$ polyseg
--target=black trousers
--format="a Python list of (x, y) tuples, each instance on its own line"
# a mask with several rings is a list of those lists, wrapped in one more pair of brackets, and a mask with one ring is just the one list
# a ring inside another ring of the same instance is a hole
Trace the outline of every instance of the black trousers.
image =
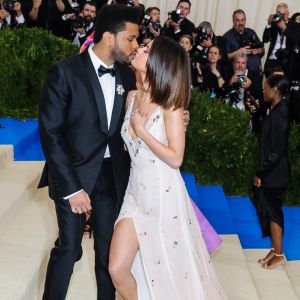
[[(111, 159), (104, 159), (94, 190), (91, 196), (92, 208), (92, 224), (94, 236), (95, 262), (95, 269), (97, 285), (98, 290), (97, 295), (97, 300), (115, 300), (115, 290), (108, 272), (108, 262), (110, 245), (114, 223), (118, 215), (120, 207), (120, 203), (117, 198), (112, 168)], [(43, 300), (62, 300), (66, 298), (67, 291), (75, 262), (81, 258), (82, 252), (81, 243), (85, 225), (85, 215), (73, 214), (68, 200), (59, 199), (55, 201), (55, 205), (59, 230), (59, 236), (54, 247), (51, 251), (47, 270)]]

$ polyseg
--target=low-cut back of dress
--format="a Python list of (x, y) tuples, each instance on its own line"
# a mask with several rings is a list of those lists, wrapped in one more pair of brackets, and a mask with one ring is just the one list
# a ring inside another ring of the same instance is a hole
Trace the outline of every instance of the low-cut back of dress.
[[(130, 117), (135, 99), (134, 95), (128, 106), (121, 132), (131, 158), (131, 166), (129, 182), (117, 223), (122, 218), (132, 218), (136, 231), (139, 243), (139, 249), (133, 265), (132, 272), (137, 282), (139, 300), (165, 300), (169, 299), (176, 300), (196, 300), (205, 299), (210, 300), (227, 299), (215, 273), (194, 212), (192, 205), (179, 169), (174, 169), (157, 157), (139, 137), (134, 138), (129, 134)], [(168, 145), (165, 127), (163, 110), (161, 107), (157, 107), (146, 122), (145, 127), (153, 137), (163, 144)]]

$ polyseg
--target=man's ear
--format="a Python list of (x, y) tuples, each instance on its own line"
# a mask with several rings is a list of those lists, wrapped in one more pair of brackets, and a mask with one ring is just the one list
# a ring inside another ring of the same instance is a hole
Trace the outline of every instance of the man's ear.
[(107, 31), (103, 33), (103, 35), (102, 39), (104, 43), (108, 46), (112, 46), (112, 45), (114, 42), (115, 36), (111, 33)]

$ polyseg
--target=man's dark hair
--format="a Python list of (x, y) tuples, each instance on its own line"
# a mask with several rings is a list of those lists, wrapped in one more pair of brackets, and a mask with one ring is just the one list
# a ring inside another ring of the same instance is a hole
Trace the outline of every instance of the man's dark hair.
[(180, 3), (188, 3), (190, 8), (191, 8), (191, 4), (192, 5), (190, 1), (188, 0), (179, 0), (179, 1), (176, 7), (178, 7)]
[(82, 3), (82, 11), (84, 9), (87, 4), (91, 6), (95, 6), (93, 7), (97, 8), (97, 5), (95, 1), (86, 1)]
[(137, 24), (139, 24), (141, 17), (141, 9), (138, 7), (129, 7), (122, 5), (106, 5), (98, 11), (97, 15), (97, 19), (95, 27), (94, 43), (98, 43), (102, 38), (104, 32), (109, 32), (113, 34), (117, 34), (119, 32), (124, 30), (127, 22)]
[(156, 10), (160, 12), (160, 9), (157, 7), (150, 7), (146, 9), (144, 13), (145, 15), (149, 15), (152, 11), (152, 10)]

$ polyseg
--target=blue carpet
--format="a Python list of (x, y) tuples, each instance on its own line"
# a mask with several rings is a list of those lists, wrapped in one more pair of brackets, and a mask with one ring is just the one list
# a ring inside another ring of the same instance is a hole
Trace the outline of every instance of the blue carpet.
[(28, 119), (24, 121), (10, 118), (0, 119), (0, 125), (4, 126), (0, 130), (0, 144), (10, 144), (14, 145), (14, 160), (30, 161), (35, 160), (39, 161), (45, 159), (40, 143), (38, 128), (38, 124), (36, 120), (32, 119)]
[[(243, 248), (269, 248), (271, 244), (270, 238), (261, 239), (261, 232), (256, 213), (251, 201), (248, 197), (225, 197), (222, 186), (197, 186), (195, 176), (189, 173), (182, 173), (189, 194), (205, 216), (219, 234), (238, 234)], [(44, 155), (41, 148), (38, 130), (38, 125), (36, 120), (29, 119), (25, 121), (16, 120), (11, 118), (0, 119), (0, 125), (5, 127), (0, 129), (0, 144), (10, 144), (14, 145), (14, 159), (26, 161), (31, 160), (44, 160)], [(300, 207), (284, 207), (285, 228), (284, 239), (283, 241), (285, 254), (288, 260), (300, 260)]]

